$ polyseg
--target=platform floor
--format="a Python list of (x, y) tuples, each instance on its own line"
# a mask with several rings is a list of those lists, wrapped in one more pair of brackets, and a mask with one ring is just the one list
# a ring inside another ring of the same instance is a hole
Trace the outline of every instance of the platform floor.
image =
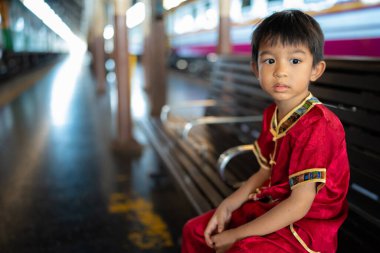
[[(181, 229), (186, 220), (195, 215), (190, 205), (164, 170), (141, 130), (135, 123), (134, 136), (144, 149), (140, 157), (130, 158), (115, 155), (110, 147), (115, 135), (115, 86), (111, 74), (106, 94), (97, 94), (94, 77), (90, 70), (87, 57), (83, 61), (67, 57), (33, 79), (33, 83), (22, 95), (0, 107), (0, 253), (82, 252), (100, 253), (109, 252), (163, 252), (167, 253), (180, 251)], [(182, 79), (175, 75), (170, 75), (168, 100), (173, 103), (186, 98), (202, 99), (206, 94), (205, 89), (198, 85), (189, 92), (187, 88), (191, 80)], [(146, 115), (148, 108), (142, 86), (142, 68), (137, 67), (134, 75), (133, 88), (134, 95), (132, 107), (135, 122)]]

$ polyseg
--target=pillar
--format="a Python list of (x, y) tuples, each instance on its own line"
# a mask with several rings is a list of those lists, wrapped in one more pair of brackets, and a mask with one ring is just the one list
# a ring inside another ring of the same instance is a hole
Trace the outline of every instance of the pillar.
[(94, 67), (97, 84), (97, 91), (102, 94), (106, 89), (106, 82), (105, 61), (104, 42), (103, 33), (105, 24), (105, 20), (104, 5), (103, 0), (97, 0), (95, 3), (95, 13), (93, 21), (93, 31), (92, 46), (94, 61)]
[(113, 147), (116, 152), (131, 155), (139, 154), (141, 150), (140, 145), (134, 140), (133, 133), (133, 126), (131, 112), (131, 88), (129, 59), (128, 42), (128, 36), (126, 22), (126, 11), (130, 4), (131, 0), (115, 0), (115, 10), (114, 25), (115, 23), (114, 32), (114, 50), (116, 69), (116, 75), (118, 91), (118, 101), (117, 124), (117, 138), (114, 143)]
[(153, 116), (159, 116), (161, 109), (166, 102), (166, 59), (167, 39), (165, 35), (165, 30), (163, 16), (163, 7), (162, 0), (151, 0), (151, 17), (149, 33), (147, 36), (144, 54), (146, 58), (144, 67), (147, 71), (146, 80), (150, 102), (151, 110), (150, 114)]
[(232, 50), (230, 35), (230, 13), (229, 15), (230, 7), (230, 0), (219, 0), (219, 17), (218, 36), (218, 40), (217, 53), (221, 55), (226, 54), (231, 54)]
[(149, 56), (151, 55), (149, 52), (151, 44), (149, 41), (150, 38), (152, 21), (151, 20), (151, 7), (150, 0), (142, 0), (145, 5), (145, 19), (143, 23), (143, 47), (142, 64), (144, 68), (144, 90), (149, 93), (149, 85), (150, 81), (148, 81), (150, 76), (149, 71), (149, 63), (150, 61)]

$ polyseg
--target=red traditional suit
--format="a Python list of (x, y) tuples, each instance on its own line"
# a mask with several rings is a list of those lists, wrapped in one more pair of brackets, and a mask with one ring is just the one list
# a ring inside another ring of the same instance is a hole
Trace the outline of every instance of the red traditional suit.
[[(346, 200), (346, 196), (349, 184), (349, 164), (347, 158), (345, 136), (344, 130), (338, 118), (310, 94), (302, 103), (291, 111), (281, 122), (277, 122), (277, 107), (273, 104), (266, 109), (263, 116), (262, 132), (253, 146), (253, 151), (261, 166), (271, 170), (271, 178), (256, 192), (254, 201), (248, 201), (232, 214), (230, 228), (239, 226), (252, 220), (266, 212), (283, 200), (289, 197), (292, 189), (306, 182), (316, 182), (318, 191), (311, 208), (304, 218), (289, 226), (264, 236), (254, 236), (246, 238), (235, 243), (227, 252), (251, 252), (255, 253), (282, 252), (314, 252), (331, 253), (337, 250), (337, 231), (347, 216), (348, 206)], [(183, 234), (182, 253), (192, 253), (215, 252), (207, 246), (204, 239), (204, 230), (214, 211), (210, 211), (189, 221), (184, 227)]]

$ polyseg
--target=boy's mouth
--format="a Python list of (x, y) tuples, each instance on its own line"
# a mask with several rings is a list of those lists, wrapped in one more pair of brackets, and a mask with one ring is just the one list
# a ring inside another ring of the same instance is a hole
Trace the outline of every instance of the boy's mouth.
[(273, 87), (274, 91), (279, 92), (285, 91), (289, 89), (290, 87), (288, 85), (282, 84), (275, 84)]

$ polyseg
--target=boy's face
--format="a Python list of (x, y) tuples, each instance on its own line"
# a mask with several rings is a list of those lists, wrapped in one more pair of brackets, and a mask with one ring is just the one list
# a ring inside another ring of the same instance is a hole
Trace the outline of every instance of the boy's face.
[(310, 81), (315, 81), (321, 76), (325, 68), (325, 62), (322, 61), (313, 67), (313, 57), (309, 49), (304, 45), (284, 45), (279, 42), (273, 45), (267, 42), (261, 44), (259, 48), (257, 65), (253, 62), (252, 68), (260, 82), (261, 87), (265, 91), (274, 99), (276, 103), (280, 103), (284, 102), (293, 107), (297, 105), (309, 94), (308, 86)]

